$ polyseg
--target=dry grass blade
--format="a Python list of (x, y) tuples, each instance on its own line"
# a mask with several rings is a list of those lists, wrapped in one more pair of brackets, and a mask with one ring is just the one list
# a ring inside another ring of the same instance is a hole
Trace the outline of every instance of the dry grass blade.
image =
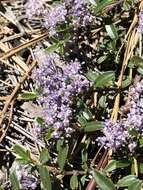
[[(121, 88), (122, 85), (123, 75), (127, 66), (129, 59), (130, 59), (134, 49), (137, 44), (137, 43), (139, 39), (139, 34), (137, 30), (135, 33), (135, 30), (133, 30), (131, 35), (129, 36), (127, 46), (125, 53), (123, 62), (122, 66), (121, 71), (118, 82), (117, 83), (117, 87), (120, 88)], [(116, 97), (115, 100), (115, 101), (112, 114), (111, 119), (112, 120), (115, 122), (117, 121), (119, 108), (120, 98), (120, 92), (119, 92)]]
[(0, 125), (2, 130), (2, 124), (5, 114), (6, 113), (8, 108), (11, 103), (12, 100), (16, 97), (17, 93), (19, 90), (24, 81), (28, 78), (29, 75), (36, 65), (37, 63), (38, 62), (34, 61), (31, 67), (28, 72), (26, 72), (24, 76), (23, 76), (18, 84), (17, 84), (9, 98), (7, 100), (1, 113), (0, 118)]
[(14, 48), (11, 50), (10, 50), (4, 54), (4, 55), (0, 57), (0, 61), (4, 59), (6, 59), (12, 56), (22, 50), (29, 47), (42, 40), (48, 37), (48, 35), (46, 31), (45, 33), (33, 39), (28, 41), (29, 42), (23, 43), (24, 44), (17, 46), (19, 47)]
[(10, 113), (9, 116), (9, 120), (6, 128), (3, 132), (0, 138), (0, 143), (1, 143), (6, 134), (6, 132), (7, 132), (12, 121), (13, 110), (14, 102), (16, 100), (13, 99), (11, 103)]
[[(13, 61), (15, 61), (23, 70), (27, 72), (29, 69), (27, 65), (18, 57), (16, 56), (12, 56)], [(7, 52), (11, 50), (4, 44), (4, 43), (0, 42), (0, 49), (6, 53)]]

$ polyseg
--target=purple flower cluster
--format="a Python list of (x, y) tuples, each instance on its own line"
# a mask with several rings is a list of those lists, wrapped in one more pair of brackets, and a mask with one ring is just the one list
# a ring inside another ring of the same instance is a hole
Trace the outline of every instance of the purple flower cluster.
[(25, 5), (26, 14), (28, 18), (28, 19), (32, 19), (34, 15), (35, 16), (39, 16), (44, 14), (45, 12), (44, 4), (43, 0), (27, 0), (27, 3)]
[(83, 90), (88, 88), (89, 86), (89, 81), (85, 78), (81, 72), (81, 68), (80, 64), (77, 60), (69, 62), (68, 64), (61, 60), (60, 61), (60, 57), (56, 54), (46, 55), (42, 50), (38, 50), (35, 54), (40, 63), (39, 68), (36, 69), (33, 74), (33, 78), (36, 82), (36, 85), (40, 87), (41, 89), (40, 95), (37, 101), (41, 105), (42, 105), (43, 110), (41, 115), (44, 119), (45, 120), (46, 128), (51, 127), (55, 129), (54, 136), (59, 137), (64, 131), (68, 136), (72, 131), (72, 129), (70, 125), (70, 120), (72, 119), (73, 111), (71, 107), (73, 100), (73, 98), (83, 91)]
[(110, 148), (114, 151), (121, 147), (128, 146), (129, 151), (132, 152), (133, 152), (137, 145), (136, 139), (133, 134), (132, 136), (132, 131), (136, 131), (137, 134), (142, 137), (143, 135), (143, 80), (139, 81), (134, 87), (131, 88), (131, 93), (130, 106), (129, 113), (128, 113), (126, 118), (121, 119), (121, 121), (120, 122), (112, 123), (112, 122), (108, 120), (104, 122), (104, 127), (103, 132), (104, 136), (102, 137), (97, 138), (98, 143), (105, 146), (105, 148)]
[(40, 14), (43, 18), (44, 22), (44, 26), (47, 30), (48, 29), (50, 35), (55, 35), (56, 33), (56, 29), (57, 25), (64, 23), (65, 23), (70, 20), (72, 20), (72, 23), (77, 26), (86, 25), (92, 22), (93, 18), (90, 13), (88, 7), (87, 9), (87, 4), (85, 0), (66, 0), (61, 4), (51, 7), (53, 8), (47, 9), (46, 10), (46, 6), (42, 0), (28, 0), (25, 6), (26, 12), (27, 17), (30, 19), (34, 16), (39, 16)]
[(86, 25), (92, 22), (93, 18), (89, 11), (88, 7), (87, 6), (87, 1), (85, 0), (65, 0), (65, 5), (67, 8), (68, 12), (68, 16), (73, 17), (72, 20), (73, 18), (72, 22), (73, 20), (73, 24), (78, 25)]
[(131, 129), (134, 129), (138, 131), (143, 135), (143, 80), (142, 80), (136, 84), (136, 86), (131, 89), (131, 96), (130, 107), (130, 111), (127, 116), (127, 121), (128, 127), (129, 125)]
[(30, 189), (33, 190), (37, 189), (37, 187), (39, 183), (38, 177), (36, 176), (36, 172), (34, 172), (34, 174), (31, 172), (32, 168), (28, 165), (21, 164), (17, 164), (15, 169), (17, 177), (20, 183), (22, 189), (26, 190)]
[(143, 32), (143, 10), (141, 10), (139, 16), (139, 27), (138, 27), (141, 32)]
[(51, 8), (51, 10), (45, 15), (45, 19), (43, 20), (45, 20), (44, 24), (45, 28), (47, 28), (49, 30), (49, 34), (52, 35), (56, 34), (56, 30), (55, 29), (58, 23), (59, 24), (66, 22), (66, 19), (67, 11), (63, 5), (61, 5)]
[(110, 148), (114, 151), (120, 147), (121, 147), (122, 144), (126, 142), (125, 141), (129, 138), (129, 135), (124, 122), (122, 122), (112, 123), (111, 121), (107, 120), (106, 122), (105, 120), (103, 132), (104, 136), (102, 137), (98, 137), (97, 140), (99, 143), (100, 144), (104, 145), (105, 148)]

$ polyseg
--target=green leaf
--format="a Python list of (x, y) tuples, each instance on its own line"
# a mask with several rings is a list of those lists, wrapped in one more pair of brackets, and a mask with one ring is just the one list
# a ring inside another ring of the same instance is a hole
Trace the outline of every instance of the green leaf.
[(22, 158), (25, 162), (28, 161), (26, 162), (31, 162), (30, 154), (31, 153), (27, 150), (21, 145), (16, 144), (16, 145), (13, 146), (13, 149), (20, 158), (21, 160)]
[(95, 87), (104, 87), (111, 86), (113, 82), (114, 79), (115, 81), (115, 73), (112, 71), (108, 71), (104, 73), (99, 75), (96, 79)]
[(140, 163), (139, 166), (139, 171), (142, 175), (143, 173), (143, 163)]
[(61, 45), (59, 49), (60, 54), (63, 54), (64, 52), (64, 47)]
[(4, 190), (4, 188), (2, 187), (0, 187), (0, 190)]
[(58, 152), (62, 149), (61, 148), (64, 144), (64, 139), (60, 139), (57, 141), (56, 148)]
[(128, 78), (122, 82), (122, 88), (126, 88), (127, 87), (131, 84), (131, 80)]
[(141, 190), (142, 185), (142, 181), (138, 179), (136, 179), (136, 181), (129, 186), (128, 185), (128, 190)]
[(104, 9), (105, 9), (105, 7), (113, 3), (115, 1), (113, 0), (102, 0), (102, 1), (98, 3), (94, 10), (95, 13), (99, 13), (100, 12)]
[(107, 48), (110, 52), (115, 54), (116, 50), (116, 44), (117, 40), (115, 39), (111, 41), (107, 44)]
[(39, 170), (40, 176), (42, 183), (42, 184), (44, 188), (44, 190), (52, 190), (52, 187), (50, 177), (49, 171), (47, 167), (45, 166), (41, 166), (43, 165), (39, 166)]
[(81, 114), (81, 117), (79, 114), (78, 119), (78, 121), (81, 125), (82, 127), (86, 126), (87, 120), (85, 118), (85, 116), (84, 118)]
[(130, 185), (136, 181), (136, 176), (134, 175), (130, 175), (126, 176), (119, 180), (117, 184), (118, 187), (125, 187)]
[(54, 130), (51, 126), (47, 131), (45, 137), (44, 137), (46, 141), (47, 141), (52, 138), (52, 133), (53, 135)]
[(141, 138), (139, 139), (140, 147), (143, 147), (143, 138)]
[(73, 175), (70, 180), (70, 186), (72, 190), (77, 190), (78, 188), (78, 179), (76, 175)]
[(136, 70), (142, 75), (143, 75), (143, 68), (141, 67), (140, 67)]
[(49, 152), (48, 152), (47, 148), (45, 148), (41, 151), (40, 156), (40, 162), (43, 164), (47, 162), (48, 162), (48, 161), (50, 158)]
[(46, 51), (49, 53), (52, 53), (58, 49), (59, 48), (59, 44), (57, 43), (55, 44), (54, 44), (50, 46), (47, 48), (46, 47)]
[(130, 61), (128, 65), (128, 67), (132, 68), (137, 67), (143, 67), (143, 59), (141, 57), (137, 56), (133, 56)]
[(83, 128), (84, 132), (93, 132), (98, 130), (102, 130), (103, 128), (103, 122), (101, 121), (90, 121), (92, 122), (87, 122), (85, 127)]
[(85, 175), (83, 175), (80, 180), (83, 187), (85, 185), (87, 176)]
[[(55, 51), (60, 50), (58, 51), (63, 52), (64, 49), (63, 48), (64, 44), (68, 41), (69, 41), (71, 36), (70, 35), (69, 33), (65, 33), (67, 34), (65, 35), (63, 40), (57, 41), (56, 42), (54, 38), (55, 43), (46, 49), (47, 52), (49, 53), (53, 53)], [(65, 28), (61, 28), (61, 26), (58, 31), (59, 32), (65, 31)]]
[(100, 107), (105, 108), (106, 107), (106, 103), (107, 97), (105, 96), (101, 96), (99, 100), (99, 102), (98, 102)]
[(64, 25), (60, 25), (56, 27), (56, 31), (59, 32), (65, 32), (64, 35), (65, 33), (64, 39), (67, 38), (68, 35), (70, 39), (70, 35), (71, 34), (67, 33), (67, 29), (68, 30), (72, 27), (67, 24), (62, 24)]
[(30, 160), (26, 160), (22, 158), (16, 158), (16, 161), (20, 164), (27, 164), (32, 162)]
[(106, 60), (107, 59), (107, 55), (104, 55), (100, 57), (97, 61), (98, 64), (100, 64)]
[(58, 162), (59, 166), (61, 169), (62, 170), (63, 170), (67, 157), (69, 148), (68, 144), (66, 144), (64, 143), (63, 145), (59, 147), (58, 156)]
[(35, 92), (30, 92), (26, 91), (21, 95), (22, 99), (28, 100), (32, 100), (37, 98), (37, 93)]
[(131, 7), (130, 2), (131, 1), (126, 2), (128, 1), (124, 1), (123, 6), (123, 10), (125, 11), (129, 11)]
[(138, 137), (139, 133), (137, 130), (133, 128), (134, 129), (128, 129), (129, 134), (133, 136), (134, 137)]
[(97, 170), (96, 169), (93, 173), (93, 176), (96, 182), (100, 188), (102, 190), (116, 190), (114, 183), (101, 172)]
[[(71, 38), (71, 34), (66, 32), (64, 36), (63, 42), (65, 42), (63, 44), (67, 42), (69, 42), (70, 38)], [(60, 40), (60, 42), (61, 42), (61, 41)]]
[(45, 120), (41, 117), (37, 117), (36, 120), (38, 124), (40, 124), (41, 127), (44, 127), (45, 125)]
[(114, 24), (110, 24), (112, 25), (105, 25), (106, 32), (107, 32), (111, 39), (117, 39), (118, 37), (117, 29), (116, 28)]
[(87, 162), (88, 156), (87, 149), (83, 148), (85, 149), (82, 149), (81, 153), (82, 157), (82, 162), (85, 163)]
[(98, 5), (97, 4), (95, 0), (89, 0), (90, 3), (94, 5)]
[(88, 113), (83, 111), (83, 116), (86, 120), (90, 120), (91, 118), (88, 114)]
[(83, 114), (84, 118), (87, 120), (91, 120), (93, 118), (92, 114), (89, 109), (86, 109), (85, 107), (85, 109), (82, 114)]
[(93, 82), (95, 82), (97, 78), (99, 75), (99, 73), (95, 72), (94, 72), (91, 70), (89, 70), (86, 75), (87, 79)]
[(20, 190), (20, 185), (15, 172), (12, 172), (10, 175), (10, 181), (12, 186), (14, 190)]
[(123, 168), (127, 167), (131, 164), (130, 161), (124, 160), (117, 161), (115, 160), (111, 160), (107, 166), (106, 166), (104, 170), (107, 172), (110, 172), (118, 168)]

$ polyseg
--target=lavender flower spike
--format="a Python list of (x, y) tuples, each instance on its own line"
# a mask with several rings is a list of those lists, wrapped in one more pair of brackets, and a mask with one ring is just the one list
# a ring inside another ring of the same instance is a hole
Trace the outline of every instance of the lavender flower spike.
[(87, 1), (85, 0), (65, 0), (65, 5), (68, 11), (67, 10), (67, 15), (71, 17), (73, 17), (72, 20), (74, 25), (83, 25), (83, 26), (88, 24), (92, 22), (93, 18), (88, 8)]
[(25, 5), (26, 14), (28, 18), (28, 19), (32, 19), (33, 16), (39, 16), (44, 14), (45, 13), (44, 2), (43, 0), (28, 0), (26, 4)]
[(139, 14), (139, 26), (138, 27), (141, 32), (143, 32), (143, 10), (141, 10)]
[[(70, 122), (73, 116), (72, 104), (73, 100), (74, 97), (83, 92), (83, 90), (88, 88), (89, 86), (89, 82), (81, 72), (81, 68), (80, 64), (77, 60), (67, 63), (62, 60), (60, 60), (60, 57), (56, 54), (47, 55), (41, 50), (40, 50), (35, 54), (40, 63), (41, 63), (39, 68), (38, 68), (34, 71), (32, 76), (36, 83), (36, 86), (40, 86), (41, 90), (40, 94), (37, 100), (37, 102), (41, 105), (43, 110), (41, 114), (41, 117), (43, 117), (45, 121), (46, 128), (52, 127), (55, 131), (54, 133), (54, 137), (58, 138), (61, 134), (65, 133), (67, 136), (73, 131), (70, 125)], [(58, 67), (60, 61), (63, 64)], [(35, 128), (38, 129), (39, 132), (39, 128)]]
[[(131, 88), (131, 90), (130, 95), (131, 93), (130, 104), (129, 113), (128, 113), (126, 118), (122, 118), (120, 122), (113, 123), (108, 120), (104, 122), (105, 128), (104, 126), (103, 133), (103, 137), (101, 137), (97, 138), (98, 143), (105, 146), (105, 148), (110, 148), (114, 150), (115, 151), (119, 148), (127, 145), (128, 148), (130, 152), (134, 152), (138, 142), (137, 138), (141, 137), (142, 139), (143, 135), (143, 80), (142, 80), (139, 82)], [(135, 134), (137, 133), (137, 137), (136, 135), (132, 134), (132, 132), (136, 132)]]
[(66, 22), (66, 17), (67, 11), (63, 5), (59, 5), (59, 6), (52, 8), (51, 9), (47, 14), (46, 16), (45, 14), (45, 21), (44, 25), (46, 29), (47, 28), (49, 30), (49, 34), (52, 35), (56, 34), (56, 28), (57, 24), (60, 24)]
[(110, 148), (114, 151), (115, 151), (123, 145), (124, 142), (124, 145), (126, 141), (129, 137), (129, 135), (125, 125), (122, 121), (122, 124), (121, 122), (113, 123), (110, 121), (108, 120), (104, 122), (104, 127), (103, 132), (104, 136), (102, 137), (98, 137), (97, 139), (98, 143), (104, 145), (105, 148)]
[(32, 172), (32, 167), (29, 165), (25, 164), (15, 163), (15, 166), (13, 166), (15, 169), (16, 175), (20, 183), (21, 189), (27, 190), (29, 189), (33, 190), (37, 189), (39, 183), (40, 183), (38, 179), (37, 172), (35, 171)]

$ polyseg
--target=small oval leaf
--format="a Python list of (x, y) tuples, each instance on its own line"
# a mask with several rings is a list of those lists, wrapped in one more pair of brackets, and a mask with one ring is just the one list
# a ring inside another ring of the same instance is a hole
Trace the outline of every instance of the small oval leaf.
[(112, 71), (108, 71), (106, 72), (105, 72), (99, 75), (96, 79), (95, 87), (104, 87), (111, 86), (113, 82), (115, 79), (115, 73)]
[(20, 185), (16, 175), (15, 171), (11, 173), (10, 176), (10, 181), (12, 186), (14, 190), (20, 190)]
[(143, 65), (143, 59), (141, 57), (137, 56), (133, 56), (130, 61), (128, 65), (128, 67), (132, 68), (137, 67), (141, 67), (142, 69)]
[(21, 96), (22, 99), (28, 100), (32, 100), (37, 98), (37, 93), (35, 92), (31, 92), (25, 91)]
[(134, 175), (130, 175), (126, 176), (119, 180), (117, 184), (118, 187), (125, 187), (130, 185), (136, 181), (136, 176)]
[(128, 185), (128, 190), (141, 190), (142, 185), (142, 181), (137, 179), (136, 181), (129, 186)]
[(40, 162), (43, 164), (47, 162), (50, 158), (49, 152), (48, 152), (47, 148), (45, 148), (41, 151), (40, 156)]
[(97, 13), (98, 13), (105, 9), (106, 7), (107, 6), (113, 3), (113, 0), (103, 0), (96, 5), (98, 6), (95, 6), (95, 8), (94, 12)]
[(87, 122), (85, 125), (84, 130), (83, 128), (84, 132), (93, 132), (98, 130), (102, 130), (103, 128), (103, 122), (101, 121), (90, 121), (92, 122)]
[(78, 187), (78, 180), (77, 176), (73, 175), (70, 180), (70, 186), (72, 190), (76, 190)]
[(16, 144), (16, 145), (13, 146), (13, 149), (18, 156), (19, 159), (20, 157), (21, 161), (22, 161), (22, 160), (26, 162), (31, 162), (31, 159), (29, 150), (27, 150), (21, 145)]
[(143, 75), (143, 68), (141, 67), (140, 67), (136, 70), (142, 75)]
[(59, 166), (61, 169), (62, 171), (63, 169), (67, 158), (68, 152), (69, 147), (67, 143), (66, 145), (65, 142), (63, 145), (59, 147), (58, 156), (58, 162)]
[(45, 166), (41, 166), (43, 165), (39, 166), (39, 170), (40, 176), (42, 183), (42, 184), (44, 188), (44, 190), (52, 190), (51, 180), (50, 179), (50, 175), (47, 167)]
[(96, 169), (93, 173), (93, 176), (95, 180), (99, 187), (103, 190), (116, 190), (114, 183), (101, 172), (97, 170)]
[(105, 28), (107, 32), (111, 39), (117, 39), (118, 37), (117, 29), (116, 28), (114, 24), (110, 24), (112, 25), (105, 25)]
[(95, 72), (94, 72), (91, 70), (89, 70), (86, 75), (87, 79), (93, 82), (95, 82), (97, 78), (99, 75), (99, 73)]
[(142, 175), (143, 173), (143, 163), (140, 163), (139, 166), (139, 171)]
[(123, 168), (127, 167), (132, 163), (130, 161), (126, 160), (122, 160), (118, 161), (114, 160), (111, 160), (107, 166), (106, 166), (104, 170), (107, 172), (110, 172), (118, 168)]

